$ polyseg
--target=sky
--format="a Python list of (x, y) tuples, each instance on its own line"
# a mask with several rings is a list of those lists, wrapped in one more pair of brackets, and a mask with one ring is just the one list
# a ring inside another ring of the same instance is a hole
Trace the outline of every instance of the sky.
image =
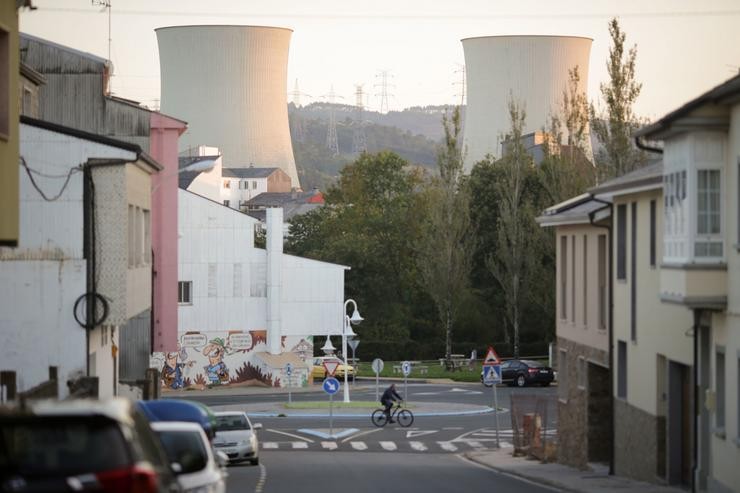
[[(177, 25), (208, 24), (260, 25), (293, 28), (288, 67), (288, 90), (292, 92), (297, 79), (303, 104), (325, 100), (332, 87), (339, 96), (335, 101), (355, 104), (355, 84), (363, 84), (366, 107), (377, 110), (380, 103), (379, 72), (388, 71), (389, 106), (392, 111), (414, 106), (460, 103), (464, 54), (460, 40), (467, 37), (523, 34), (588, 36), (593, 39), (587, 97), (598, 104), (599, 84), (608, 80), (606, 64), (610, 42), (607, 23), (615, 15), (626, 33), (628, 45), (637, 44), (636, 78), (644, 85), (634, 108), (638, 116), (654, 120), (738, 73), (740, 69), (740, 3), (736, 0), (480, 0), (377, 0), (361, 2), (353, 0), (107, 0), (112, 3), (110, 53), (114, 66), (113, 93), (155, 107), (159, 99), (159, 60), (154, 28)], [(108, 15), (102, 0), (32, 0), (37, 10), (20, 12), (20, 31), (108, 58)]]

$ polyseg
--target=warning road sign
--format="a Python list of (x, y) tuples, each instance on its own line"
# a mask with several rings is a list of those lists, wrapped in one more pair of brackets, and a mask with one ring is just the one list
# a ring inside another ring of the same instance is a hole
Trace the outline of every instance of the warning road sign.
[(333, 377), (340, 362), (336, 360), (324, 360), (323, 365), (326, 371), (328, 376)]
[(497, 365), (501, 363), (499, 358), (493, 347), (494, 346), (489, 346), (488, 350), (485, 357), (483, 361), (483, 366), (493, 365)]

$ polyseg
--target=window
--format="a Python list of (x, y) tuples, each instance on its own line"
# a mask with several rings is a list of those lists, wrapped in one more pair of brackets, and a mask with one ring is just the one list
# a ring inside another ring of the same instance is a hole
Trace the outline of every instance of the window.
[(223, 203), (224, 206), (229, 207), (230, 205), (230, 200), (224, 200)]
[(144, 227), (143, 210), (139, 207), (135, 207), (136, 233), (136, 265), (139, 266), (143, 264), (144, 258), (143, 251), (144, 253)]
[(252, 188), (253, 190), (257, 188), (257, 181), (253, 181), (252, 184)]
[(617, 280), (626, 280), (626, 231), (627, 233), (626, 222), (627, 208), (626, 204), (620, 204), (617, 208)]
[(716, 428), (723, 431), (725, 427), (725, 352), (724, 348), (717, 347), (715, 355), (716, 356), (715, 369), (715, 384), (716, 400), (715, 423)]
[(656, 262), (656, 200), (651, 200), (650, 203), (650, 266), (655, 268)]
[[(9, 135), (10, 131), (10, 112), (11, 106), (10, 93), (10, 75), (12, 72), (10, 66), (9, 33), (0, 28), (0, 136), (6, 139)], [(16, 65), (15, 74), (19, 71)]]
[(573, 324), (577, 323), (576, 322), (576, 289), (575, 285), (576, 281), (576, 237), (574, 234), (571, 238), (571, 319)]
[(22, 89), (21, 110), (21, 114), (28, 116), (36, 117), (33, 110), (33, 94), (32, 90), (25, 86)]
[(150, 217), (151, 215), (149, 210), (143, 210), (143, 217), (144, 239), (144, 259), (146, 264), (151, 264), (152, 259), (151, 232), (151, 222)]
[(607, 308), (608, 304), (607, 299), (607, 282), (606, 278), (607, 262), (607, 246), (606, 235), (598, 235), (598, 242), (597, 260), (598, 264), (598, 292), (599, 328), (602, 330), (606, 330), (607, 326)]
[(583, 297), (582, 295), (583, 311), (583, 325), (587, 327), (588, 321), (587, 315), (588, 309), (588, 287), (587, 276), (588, 254), (588, 248), (587, 235), (583, 235), (583, 271), (582, 275), (583, 283), (582, 289)]
[(736, 364), (737, 370), (737, 376), (736, 380), (737, 384), (736, 394), (737, 398), (737, 404), (736, 409), (739, 411), (735, 413), (737, 418), (736, 429), (737, 431), (736, 444), (740, 445), (740, 350), (738, 351), (737, 366)]
[(636, 325), (637, 283), (636, 268), (637, 264), (636, 260), (637, 254), (637, 202), (631, 202), (631, 220), (630, 251), (630, 295), (631, 299), (630, 308), (630, 319), (631, 341), (636, 342)]
[(617, 362), (617, 397), (624, 399), (627, 399), (627, 344), (623, 341), (618, 341)]
[(192, 281), (179, 281), (178, 284), (178, 304), (192, 304)]
[(722, 241), (718, 237), (721, 233), (721, 210), (720, 170), (711, 170), (706, 169), (697, 171), (697, 239), (695, 243), (695, 257), (723, 257)]
[(567, 400), (568, 392), (568, 368), (567, 351), (560, 348), (558, 355), (558, 372), (557, 376), (558, 384), (558, 392), (560, 400)]
[(578, 387), (581, 389), (585, 389), (586, 385), (587, 365), (585, 358), (582, 356), (578, 356)]
[(567, 245), (567, 236), (561, 236), (560, 241), (561, 245), (560, 252), (560, 297), (561, 319), (567, 319)]
[(135, 238), (135, 209), (133, 205), (128, 205), (128, 266), (132, 268), (135, 264), (136, 247)]
[(231, 189), (230, 188), (231, 183), (230, 180), (224, 180), (223, 184), (223, 188), (227, 189)]

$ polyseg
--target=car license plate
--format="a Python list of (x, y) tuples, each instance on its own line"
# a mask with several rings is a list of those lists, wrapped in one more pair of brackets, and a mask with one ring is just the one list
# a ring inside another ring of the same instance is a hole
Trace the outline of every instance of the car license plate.
[(547, 370), (541, 370), (538, 372), (546, 374), (549, 373)]

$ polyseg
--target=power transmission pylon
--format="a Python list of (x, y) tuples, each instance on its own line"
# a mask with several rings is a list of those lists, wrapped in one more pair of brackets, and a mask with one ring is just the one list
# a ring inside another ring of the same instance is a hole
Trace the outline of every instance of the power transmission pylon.
[(333, 156), (337, 156), (339, 153), (339, 149), (336, 126), (336, 118), (334, 104), (335, 98), (340, 97), (334, 91), (333, 85), (332, 84), (330, 92), (322, 97), (328, 98), (329, 105), (329, 118), (326, 142), (326, 147), (331, 151)]
[(311, 97), (310, 95), (299, 90), (298, 80), (296, 78), (293, 91), (288, 93), (288, 96), (290, 96), (295, 107), (295, 110), (292, 115), (291, 124), (291, 133), (295, 136), (295, 140), (301, 143), (305, 141), (305, 132), (302, 117), (298, 110), (301, 105), (301, 96)]
[(394, 87), (394, 85), (388, 83), (388, 78), (394, 76), (387, 70), (381, 70), (376, 75), (376, 79), (380, 78), (380, 82), (375, 84), (374, 87), (380, 87), (380, 93), (376, 93), (380, 98), (379, 110), (381, 114), (386, 114), (389, 110), (389, 97), (394, 96), (388, 92), (389, 87)]
[(353, 153), (360, 154), (367, 151), (367, 147), (366, 136), (364, 131), (363, 112), (364, 107), (363, 100), (364, 93), (362, 84), (355, 84), (355, 94), (356, 98), (355, 105), (355, 116), (353, 138)]
[(459, 106), (464, 106), (466, 101), (466, 68), (464, 64), (457, 64), (458, 68), (454, 72), (455, 76), (460, 78), (453, 82), (454, 86), (460, 85), (460, 93), (452, 95), (455, 98), (460, 98)]

